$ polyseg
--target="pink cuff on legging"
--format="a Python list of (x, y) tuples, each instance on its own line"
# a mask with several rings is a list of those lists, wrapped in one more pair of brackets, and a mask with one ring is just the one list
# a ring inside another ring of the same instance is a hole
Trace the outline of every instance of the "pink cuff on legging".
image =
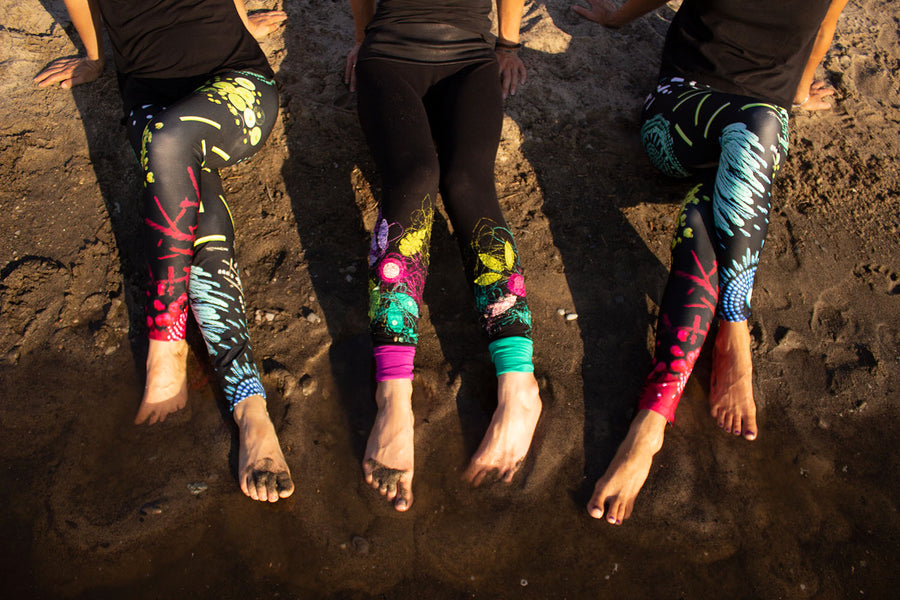
[(674, 418), (677, 406), (682, 394), (690, 373), (682, 377), (674, 376), (668, 381), (647, 381), (639, 397), (638, 410), (650, 410), (663, 415), (670, 424), (674, 424)]
[(399, 345), (382, 345), (374, 347), (374, 355), (376, 367), (376, 381), (380, 382), (395, 379), (413, 379), (413, 369), (416, 347)]

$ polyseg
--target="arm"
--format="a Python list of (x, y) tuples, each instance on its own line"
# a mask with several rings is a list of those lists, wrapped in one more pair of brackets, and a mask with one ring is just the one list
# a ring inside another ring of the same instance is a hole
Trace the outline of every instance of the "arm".
[(620, 28), (666, 4), (668, 0), (628, 0), (621, 7), (617, 7), (611, 0), (586, 0), (590, 6), (589, 10), (579, 5), (574, 5), (573, 10), (578, 14), (587, 19), (609, 28)]
[(66, 8), (86, 51), (86, 56), (71, 57), (54, 60), (33, 79), (41, 88), (57, 83), (66, 90), (73, 86), (95, 80), (102, 73), (105, 63), (102, 42), (102, 29), (100, 13), (95, 0), (65, 0)]
[(524, 5), (524, 0), (496, 0), (498, 25), (498, 38), (496, 48), (500, 72), (502, 95), (504, 99), (515, 94), (519, 85), (524, 83), (526, 79), (526, 70), (523, 63), (516, 53), (519, 47), (519, 35)]
[(273, 32), (287, 19), (287, 14), (283, 11), (261, 11), (248, 16), (244, 0), (233, 0), (237, 11), (245, 27), (257, 41), (260, 41)]
[(830, 104), (824, 101), (823, 97), (833, 94), (833, 90), (820, 81), (814, 81), (815, 72), (825, 55), (832, 42), (838, 18), (846, 4), (848, 0), (832, 0), (825, 17), (818, 31), (814, 45), (795, 94), (794, 105), (809, 110), (819, 110), (831, 108)]
[(356, 91), (356, 78), (355, 71), (357, 56), (361, 45), (365, 37), (365, 31), (366, 27), (373, 18), (375, 11), (375, 0), (350, 0), (351, 7), (354, 21), (355, 35), (355, 45), (348, 53), (345, 65), (344, 83), (348, 85), (351, 92)]

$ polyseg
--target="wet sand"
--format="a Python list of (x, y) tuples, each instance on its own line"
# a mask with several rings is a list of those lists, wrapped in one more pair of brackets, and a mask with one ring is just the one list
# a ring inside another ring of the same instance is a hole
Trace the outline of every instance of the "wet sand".
[(415, 503), (409, 513), (397, 514), (362, 479), (360, 462), (375, 412), (366, 312), (365, 258), (380, 185), (340, 74), (353, 29), (347, 2), (249, 2), (250, 9), (283, 6), (291, 22), (263, 45), (278, 73), (282, 116), (264, 149), (250, 161), (222, 173), (236, 225), (251, 331), (275, 423), (297, 486), (293, 497), (268, 506), (245, 498), (237, 485), (237, 431), (209, 382), (202, 345), (193, 331), (188, 408), (151, 428), (131, 425), (143, 388), (139, 180), (124, 134), (112, 68), (93, 84), (70, 91), (37, 89), (30, 78), (54, 57), (75, 54), (74, 31), (59, 0), (25, 0), (0, 7), (0, 385), (0, 531), (0, 593), (5, 597), (50, 598), (688, 598), (894, 598), (900, 581), (900, 479), (897, 402), (900, 391), (900, 40), (895, 2), (863, 0), (848, 5), (821, 73), (836, 89), (834, 111), (793, 117), (790, 155), (777, 184), (771, 227), (757, 279), (751, 323), (761, 434), (753, 444), (720, 433), (707, 412), (709, 352), (701, 359), (630, 521), (618, 528), (588, 518), (584, 503), (627, 428), (647, 365), (675, 213), (688, 184), (667, 180), (652, 169), (638, 144), (638, 108), (655, 77), (669, 10), (612, 33), (580, 20), (564, 1), (529, 2), (523, 23), (528, 82), (507, 104), (497, 169), (498, 191), (521, 252), (535, 324), (535, 363), (545, 405), (532, 454), (512, 485), (471, 489), (459, 479), (490, 419), (496, 384), (446, 217), (437, 218), (414, 394), (417, 427)]

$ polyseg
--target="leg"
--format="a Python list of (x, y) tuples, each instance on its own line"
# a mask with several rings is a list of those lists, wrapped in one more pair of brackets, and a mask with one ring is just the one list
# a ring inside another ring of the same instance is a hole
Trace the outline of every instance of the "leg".
[(496, 61), (468, 65), (435, 85), (426, 99), (441, 166), (441, 193), (461, 246), (482, 324), (487, 333), (498, 377), (498, 404), (484, 438), (462, 476), (476, 486), (493, 477), (510, 483), (527, 455), (542, 408), (538, 385), (533, 374), (530, 313), (525, 296), (525, 286), (514, 239), (505, 221), (497, 199), (494, 178), (494, 165), (502, 124), (502, 102)]
[(718, 277), (716, 257), (713, 245), (711, 190), (714, 172), (707, 172), (707, 183), (698, 185), (690, 191), (683, 204), (672, 244), (672, 267), (661, 304), (658, 322), (653, 367), (640, 397), (637, 414), (606, 472), (597, 483), (587, 511), (595, 518), (605, 518), (609, 523), (618, 525), (630, 517), (636, 497), (648, 476), (653, 457), (662, 447), (666, 423), (674, 419), (675, 408), (706, 338), (716, 306)]
[(383, 193), (369, 256), (369, 304), (370, 328), (375, 348), (378, 411), (367, 445), (363, 462), (364, 477), (367, 483), (381, 492), (398, 511), (408, 510), (413, 502), (412, 485), (414, 466), (414, 419), (412, 409), (412, 371), (420, 304), (427, 274), (434, 201), (438, 186), (438, 164), (422, 99), (430, 70), (425, 67), (374, 59), (357, 63), (358, 106), (360, 122), (382, 178)]
[(292, 494), (294, 486), (273, 426), (266, 410), (265, 392), (253, 357), (245, 315), (245, 306), (238, 266), (234, 257), (234, 230), (217, 171), (203, 168), (200, 175), (201, 206), (190, 274), (189, 296), (190, 305), (203, 337), (216, 374), (239, 429), (240, 441), (238, 478), (243, 492), (255, 500), (274, 502)]
[(149, 294), (147, 322), (150, 340), (147, 383), (136, 421), (154, 423), (183, 406), (186, 400), (184, 330), (188, 300), (187, 287), (201, 198), (200, 179), (201, 169), (227, 166), (252, 155), (271, 130), (277, 110), (277, 98), (273, 83), (253, 75), (233, 72), (218, 75), (192, 94), (168, 107), (149, 105), (138, 108), (129, 117), (129, 136), (143, 168), (145, 190), (144, 199), (150, 261), (151, 288)]

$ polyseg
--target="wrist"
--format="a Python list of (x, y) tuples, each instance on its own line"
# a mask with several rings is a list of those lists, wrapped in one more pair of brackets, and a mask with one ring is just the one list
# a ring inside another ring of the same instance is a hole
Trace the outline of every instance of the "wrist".
[(516, 51), (524, 45), (520, 42), (516, 41), (512, 41), (502, 37), (497, 37), (495, 44), (495, 49), (499, 50), (503, 49), (504, 50)]

